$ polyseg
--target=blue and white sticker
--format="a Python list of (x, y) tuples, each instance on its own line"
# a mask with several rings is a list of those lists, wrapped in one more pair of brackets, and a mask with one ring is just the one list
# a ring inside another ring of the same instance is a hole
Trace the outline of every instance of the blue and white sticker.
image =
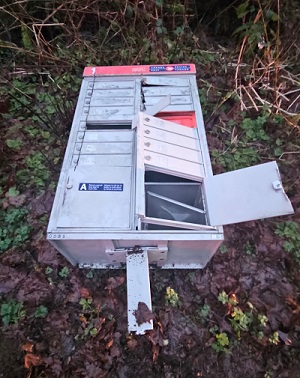
[(123, 191), (124, 186), (123, 183), (79, 183), (78, 191), (116, 191), (118, 192)]
[(190, 71), (191, 69), (190, 65), (180, 65), (168, 66), (161, 65), (157, 66), (150, 66), (150, 72), (166, 72), (177, 71), (175, 72), (182, 71)]

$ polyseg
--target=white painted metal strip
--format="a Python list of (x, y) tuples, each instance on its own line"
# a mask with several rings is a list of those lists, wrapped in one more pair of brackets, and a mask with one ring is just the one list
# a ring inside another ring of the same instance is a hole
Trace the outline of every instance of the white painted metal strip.
[(199, 162), (193, 162), (184, 160), (180, 157), (176, 158), (175, 157), (167, 156), (157, 153), (149, 151), (145, 151), (144, 162), (147, 167), (159, 172), (167, 174), (172, 174), (176, 176), (183, 177), (192, 180), (198, 181), (204, 177), (204, 169), (203, 165)]
[(158, 113), (163, 110), (169, 105), (171, 104), (171, 95), (167, 95), (167, 96), (161, 98), (156, 101), (153, 106), (152, 106), (150, 111), (148, 111), (148, 114), (152, 116), (156, 115)]
[(207, 213), (203, 210), (186, 204), (172, 199), (164, 196), (159, 195), (155, 193), (148, 191), (147, 190), (147, 194), (153, 197), (163, 200), (167, 202), (172, 203), (181, 207), (186, 208), (199, 213), (203, 214)]
[(158, 86), (165, 85), (174, 87), (179, 86), (189, 86), (189, 80), (187, 79), (171, 77), (165, 77), (159, 76), (161, 77), (155, 76), (144, 76), (142, 80), (142, 85), (153, 85)]
[[(182, 157), (183, 160), (194, 162), (202, 162), (202, 158), (199, 149), (197, 150), (188, 147), (188, 148), (159, 141), (153, 140), (149, 140), (148, 138), (144, 138), (144, 144), (145, 154), (147, 155), (148, 151), (153, 152), (172, 157)], [(191, 143), (193, 147), (195, 147), (194, 143)]]
[(205, 225), (201, 225), (192, 223), (176, 221), (161, 219), (162, 218), (145, 217), (141, 217), (141, 221), (144, 223), (154, 224), (157, 225), (173, 227), (185, 229), (196, 230), (216, 230), (216, 227), (209, 226)]
[(128, 315), (128, 328), (129, 332), (136, 332), (136, 334), (144, 334), (146, 330), (153, 330), (153, 321), (143, 321), (141, 314), (138, 313), (139, 303), (147, 306), (148, 310), (152, 311), (151, 297), (149, 273), (148, 260), (148, 255), (147, 250), (139, 253), (127, 253), (126, 260), (126, 264), (127, 268), (126, 272), (127, 276), (127, 293)]
[(153, 127), (162, 130), (192, 138), (197, 139), (197, 132), (195, 128), (191, 128), (172, 122), (168, 121), (155, 117), (149, 116), (148, 114), (144, 114), (144, 119), (143, 123), (145, 131), (147, 135), (147, 136), (151, 136), (151, 129), (148, 127)]

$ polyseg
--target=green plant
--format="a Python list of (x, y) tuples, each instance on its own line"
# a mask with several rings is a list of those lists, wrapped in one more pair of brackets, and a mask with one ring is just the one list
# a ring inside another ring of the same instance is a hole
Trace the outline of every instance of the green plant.
[(38, 307), (34, 313), (34, 317), (37, 318), (45, 318), (47, 316), (48, 312), (48, 311), (47, 307), (46, 307), (42, 305)]
[(241, 331), (249, 331), (249, 327), (253, 322), (253, 314), (250, 312), (246, 312), (242, 311), (239, 307), (234, 307), (233, 311), (231, 313), (231, 319), (229, 319), (229, 320), (234, 331), (237, 333), (238, 339), (240, 339), (241, 335)]
[(228, 251), (228, 247), (225, 245), (223, 243), (219, 249), (220, 253), (223, 254), (227, 253)]
[(67, 278), (70, 273), (68, 267), (64, 267), (58, 272), (60, 273), (58, 273), (60, 277), (65, 278)]
[(94, 273), (91, 269), (86, 275), (87, 278), (92, 279), (94, 277)]
[(247, 242), (244, 247), (244, 253), (249, 256), (253, 256), (255, 253), (255, 246), (248, 241)]
[(45, 270), (45, 274), (48, 275), (52, 273), (53, 271), (53, 269), (51, 267), (47, 266)]
[(0, 208), (0, 252), (8, 249), (12, 247), (17, 247), (22, 245), (28, 238), (31, 230), (31, 226), (27, 223), (27, 219), (26, 219), (28, 212), (25, 208), (17, 208), (9, 207), (5, 209)]
[(215, 339), (215, 340), (211, 345), (214, 350), (218, 352), (223, 352), (228, 353), (229, 351), (230, 342), (228, 336), (225, 332), (217, 332), (219, 331), (219, 327), (216, 325), (208, 330), (214, 335)]
[(178, 307), (179, 305), (179, 299), (178, 295), (175, 291), (175, 290), (170, 287), (168, 287), (166, 288), (165, 301), (166, 305), (169, 305), (173, 307)]
[(20, 319), (24, 317), (26, 314), (25, 310), (23, 310), (23, 304), (12, 299), (7, 302), (2, 303), (1, 306), (0, 312), (2, 319), (3, 324), (5, 325), (18, 323)]
[(283, 247), (286, 252), (291, 253), (294, 257), (297, 263), (300, 263), (300, 227), (298, 223), (290, 221), (286, 221), (288, 222), (283, 222), (278, 224), (275, 231), (276, 234), (284, 238), (285, 240), (283, 243)]
[(220, 294), (219, 292), (218, 299), (222, 304), (224, 304), (228, 303), (229, 299), (229, 298), (226, 292), (223, 290)]
[(273, 333), (269, 338), (270, 343), (276, 345), (279, 343), (279, 335), (277, 331)]
[(5, 142), (8, 147), (14, 150), (18, 150), (22, 147), (23, 143), (21, 139), (19, 138), (15, 138), (17, 139), (6, 139), (6, 141)]
[(197, 316), (199, 317), (201, 322), (204, 323), (207, 319), (208, 321), (209, 316), (211, 312), (211, 309), (209, 305), (208, 304), (204, 304), (197, 312)]
[(107, 319), (103, 318), (99, 318), (99, 316), (101, 309), (94, 306), (92, 298), (81, 298), (79, 303), (81, 307), (81, 311), (80, 316), (81, 326), (80, 331), (76, 338), (77, 339), (79, 338), (84, 339), (89, 336), (95, 337), (98, 333), (98, 329), (100, 328), (102, 323)]

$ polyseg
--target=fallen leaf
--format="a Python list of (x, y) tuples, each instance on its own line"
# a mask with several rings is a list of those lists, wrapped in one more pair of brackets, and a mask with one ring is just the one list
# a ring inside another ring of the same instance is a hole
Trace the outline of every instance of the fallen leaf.
[(115, 277), (111, 277), (107, 280), (108, 284), (105, 288), (105, 289), (112, 290), (118, 287), (124, 283), (125, 281), (125, 277), (123, 276), (119, 276)]
[(83, 287), (83, 288), (80, 289), (80, 294), (82, 298), (91, 298), (91, 296), (88, 289)]
[(140, 325), (144, 323), (149, 322), (155, 318), (154, 314), (152, 312), (144, 302), (139, 302), (138, 305), (138, 309), (133, 312), (133, 314), (135, 317), (138, 325)]
[(29, 343), (27, 343), (23, 345), (22, 345), (21, 349), (24, 351), (31, 353), (32, 353), (33, 349), (33, 343), (27, 342)]
[(40, 356), (30, 353), (29, 353), (25, 355), (24, 362), (24, 367), (28, 369), (32, 367), (33, 366), (40, 366), (44, 364), (43, 360)]
[(110, 349), (114, 342), (114, 341), (112, 338), (106, 345), (106, 349)]

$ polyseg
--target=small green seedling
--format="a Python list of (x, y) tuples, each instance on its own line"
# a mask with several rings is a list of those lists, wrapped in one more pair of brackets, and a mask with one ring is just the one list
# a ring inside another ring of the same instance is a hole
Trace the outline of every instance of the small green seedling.
[(63, 278), (67, 278), (68, 277), (70, 273), (68, 267), (65, 267), (61, 269), (58, 274), (59, 274), (59, 276)]
[(46, 307), (42, 305), (38, 307), (35, 312), (34, 315), (35, 318), (45, 318), (47, 316), (48, 312), (48, 311), (47, 307)]
[(1, 304), (0, 314), (1, 314), (3, 324), (5, 325), (18, 323), (20, 319), (24, 317), (26, 314), (25, 310), (23, 310), (23, 304), (16, 301), (12, 299), (7, 302)]
[(272, 344), (277, 345), (279, 342), (279, 335), (277, 331), (273, 333), (269, 338), (269, 342)]
[(166, 290), (165, 299), (166, 305), (169, 305), (173, 307), (178, 307), (179, 305), (179, 299), (178, 295), (175, 291), (175, 290), (170, 287), (167, 287)]

